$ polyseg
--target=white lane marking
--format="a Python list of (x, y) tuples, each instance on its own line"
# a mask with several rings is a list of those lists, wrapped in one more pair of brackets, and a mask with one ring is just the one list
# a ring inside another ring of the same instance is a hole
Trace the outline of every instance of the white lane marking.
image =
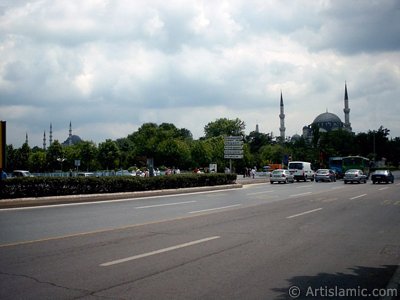
[(367, 196), (367, 194), (363, 194), (361, 195), (360, 195), (350, 198), (350, 200), (352, 200)]
[(311, 192), (305, 192), (307, 193), (303, 193), (291, 195), (288, 197), (295, 197), (308, 195), (313, 193)]
[(232, 205), (220, 207), (208, 209), (201, 210), (188, 212), (190, 213), (188, 214), (194, 214), (198, 213), (211, 211), (224, 209), (234, 207), (240, 206), (243, 204), (235, 204), (237, 205)]
[(303, 188), (310, 188), (313, 186), (309, 185), (304, 185), (302, 186), (295, 187), (298, 189)]
[(385, 190), (389, 188), (387, 187), (382, 187), (384, 188), (380, 188), (379, 191)]
[[(142, 200), (163, 198), (174, 197), (181, 197), (194, 195), (215, 193), (228, 192), (226, 191), (232, 192), (240, 189), (234, 189), (228, 190), (224, 189), (222, 190), (208, 191), (190, 192), (179, 194), (156, 195), (152, 196), (142, 196), (113, 200), (105, 200), (97, 201), (81, 202), (61, 204), (46, 205), (29, 207), (4, 208), (0, 209), (0, 213), (4, 211), (23, 210), (29, 210), (47, 208), (55, 208), (73, 206), (93, 205), (124, 202), (138, 201)], [(76, 196), (71, 197), (80, 197), (89, 199), (94, 195), (80, 195)], [(34, 199), (32, 198), (27, 198), (23, 200)]]
[(294, 218), (296, 217), (305, 215), (311, 213), (322, 210), (324, 208), (319, 208), (315, 209), (308, 211), (293, 215), (286, 217), (288, 219)]
[(179, 202), (171, 203), (161, 204), (153, 205), (143, 206), (135, 207), (135, 209), (139, 209), (152, 208), (157, 207), (170, 206), (183, 204), (194, 203), (198, 201), (186, 201), (184, 202)]
[(271, 191), (267, 191), (259, 192), (250, 193), (246, 194), (247, 196), (254, 195), (262, 194), (269, 193), (273, 193), (274, 192), (272, 189)]
[(336, 190), (345, 188), (342, 186), (338, 186), (340, 187), (332, 187), (331, 190)]
[(110, 266), (138, 259), (163, 253), (190, 246), (221, 238), (219, 237), (221, 236), (213, 236), (211, 237), (210, 237), (185, 243), (153, 251), (137, 255), (124, 258), (104, 263), (103, 263), (98, 266), (105, 267)]

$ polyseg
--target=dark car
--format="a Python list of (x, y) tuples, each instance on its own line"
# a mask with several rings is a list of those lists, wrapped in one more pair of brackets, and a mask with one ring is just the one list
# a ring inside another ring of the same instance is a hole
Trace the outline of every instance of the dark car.
[(348, 182), (355, 183), (353, 182), (362, 183), (366, 183), (367, 181), (367, 176), (364, 174), (362, 170), (356, 169), (351, 169), (347, 171), (346, 172), (343, 179), (345, 184), (347, 184)]
[(315, 174), (315, 180), (316, 182), (323, 181), (336, 182), (336, 175), (334, 171), (329, 169), (318, 169)]
[(382, 182), (389, 183), (389, 182), (394, 183), (394, 177), (390, 170), (377, 170), (371, 175), (371, 179), (373, 183), (373, 184)]

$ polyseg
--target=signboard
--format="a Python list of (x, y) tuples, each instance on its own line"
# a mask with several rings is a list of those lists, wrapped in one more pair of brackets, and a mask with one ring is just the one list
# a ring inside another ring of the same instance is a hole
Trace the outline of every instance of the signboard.
[(224, 158), (227, 159), (242, 159), (243, 157), (243, 143), (242, 136), (226, 136), (228, 137), (224, 137)]

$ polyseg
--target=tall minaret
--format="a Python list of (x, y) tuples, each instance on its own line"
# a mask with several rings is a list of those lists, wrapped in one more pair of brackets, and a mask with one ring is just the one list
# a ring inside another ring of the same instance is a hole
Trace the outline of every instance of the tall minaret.
[(347, 84), (345, 81), (345, 86), (344, 103), (344, 112), (345, 118), (344, 127), (346, 131), (352, 132), (352, 130), (350, 120), (350, 112), (348, 96), (347, 88)]
[(72, 144), (72, 125), (70, 120), (69, 129), (69, 134), (68, 143), (70, 147)]
[(26, 138), (25, 143), (28, 144), (28, 133), (26, 131)]
[(281, 142), (284, 142), (285, 140), (285, 126), (284, 122), (285, 120), (284, 107), (282, 93), (281, 91), (280, 104), (280, 113), (279, 117), (280, 119), (280, 136)]
[(52, 141), (52, 123), (50, 123), (50, 127), (49, 138), (49, 144), (51, 147)]
[(43, 150), (46, 150), (46, 134), (44, 130), (43, 141)]

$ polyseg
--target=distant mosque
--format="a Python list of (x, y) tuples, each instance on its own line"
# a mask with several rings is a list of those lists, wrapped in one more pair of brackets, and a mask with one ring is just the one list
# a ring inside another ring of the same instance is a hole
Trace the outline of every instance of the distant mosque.
[[(60, 145), (65, 146), (71, 146), (80, 143), (82, 140), (79, 136), (75, 135), (72, 134), (72, 124), (70, 120), (69, 129), (69, 133), (68, 138)], [(53, 136), (52, 123), (50, 123), (49, 140), (49, 144), (50, 146), (53, 142)], [(46, 135), (46, 131), (44, 131), (43, 138), (43, 149), (46, 150), (47, 144)]]
[[(336, 130), (344, 130), (348, 132), (352, 132), (352, 129), (350, 121), (350, 112), (348, 94), (347, 89), (347, 85), (345, 82), (344, 103), (344, 122), (336, 115), (327, 111), (317, 116), (311, 124), (303, 127), (303, 131), (302, 136), (306, 141), (311, 141), (313, 136), (312, 129), (315, 125), (319, 128), (320, 132), (330, 132)], [(279, 117), (280, 119), (280, 141), (286, 141), (285, 130), (285, 119), (283, 98), (281, 91), (280, 104), (280, 113)], [(301, 139), (300, 135), (296, 134), (291, 138), (292, 142)]]

